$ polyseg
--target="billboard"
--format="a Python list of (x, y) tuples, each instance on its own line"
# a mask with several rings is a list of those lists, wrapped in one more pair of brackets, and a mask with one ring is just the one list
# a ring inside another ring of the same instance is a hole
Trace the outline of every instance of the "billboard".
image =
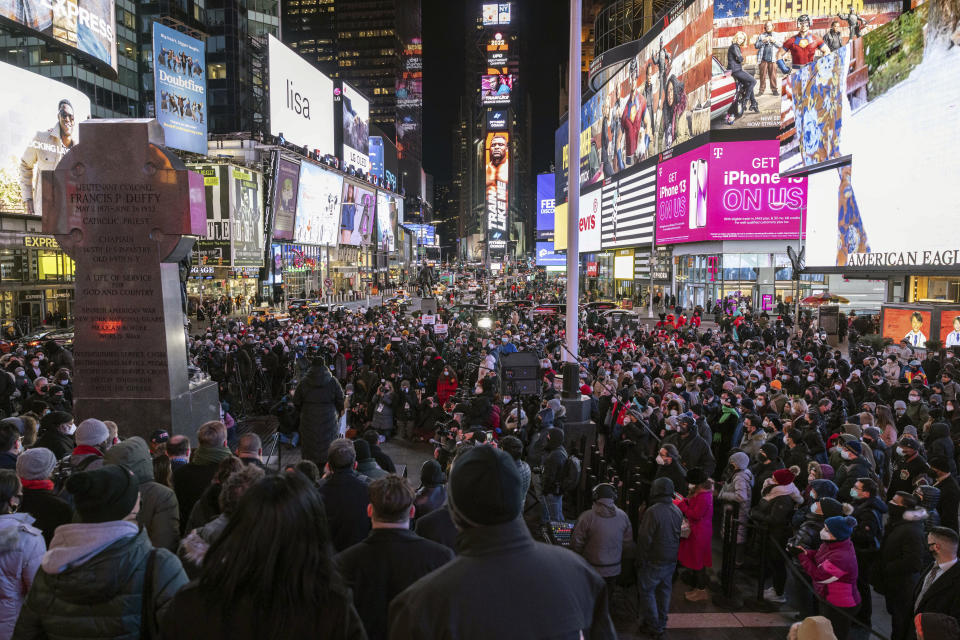
[[(403, 71), (398, 76), (396, 82), (396, 96), (397, 110), (396, 121), (397, 142), (401, 148), (419, 153), (421, 145), (421, 132), (423, 93), (422, 82), (423, 53), (421, 37), (415, 36), (405, 42), (402, 55)], [(415, 15), (418, 19), (420, 14), (418, 9)], [(419, 34), (419, 24), (415, 30)]]
[(562, 254), (558, 254), (554, 252), (554, 245), (552, 241), (538, 241), (536, 244), (536, 266), (566, 266), (566, 256)]
[(384, 151), (383, 138), (380, 136), (370, 136), (368, 144), (369, 150), (368, 155), (370, 163), (369, 173), (373, 176), (384, 180)]
[(932, 317), (930, 311), (891, 307), (885, 306), (882, 311), (882, 318), (881, 335), (885, 338), (891, 338), (896, 345), (905, 340), (909, 346), (920, 348), (926, 348), (926, 342), (928, 338), (937, 336), (931, 336), (931, 323)]
[[(595, 183), (603, 179), (600, 148), (603, 143), (603, 134), (601, 128), (601, 94), (597, 93), (585, 100), (581, 106), (580, 119), (581, 132), (580, 141), (580, 160), (579, 167), (581, 188)], [(568, 128), (565, 115), (564, 123), (555, 133), (555, 144), (556, 192), (558, 201), (565, 202), (567, 198), (568, 186), (569, 143)]]
[(486, 3), (482, 5), (482, 21), (484, 26), (509, 25), (511, 21), (511, 3)]
[(263, 265), (264, 251), (264, 230), (261, 195), (261, 174), (244, 168), (230, 167), (231, 187), (231, 231), (230, 235), (232, 254), (232, 267), (258, 267)]
[(42, 214), (41, 171), (54, 169), (59, 161), (78, 140), (78, 124), (90, 117), (90, 100), (81, 92), (49, 78), (0, 62), (0, 83), (9, 89), (0, 93), (0, 115), (4, 124), (0, 129), (0, 212), (38, 215)]
[(110, 67), (116, 72), (117, 57), (115, 2), (111, 0), (5, 0), (0, 3), (0, 18), (35, 32), (37, 36), (64, 46), (75, 52), (100, 64)]
[(198, 257), (197, 264), (203, 266), (232, 266), (230, 213), (231, 199), (229, 165), (200, 165), (191, 168), (203, 176), (206, 205), (206, 214), (207, 230), (205, 236), (197, 240), (195, 248)]
[(536, 231), (538, 239), (552, 239), (554, 232), (554, 210), (555, 206), (554, 191), (555, 185), (553, 173), (537, 174), (536, 192), (537, 196), (537, 206)]
[[(713, 63), (711, 83), (711, 124), (713, 130), (766, 128), (768, 132), (753, 131), (749, 136), (772, 139), (781, 119), (781, 91), (784, 75), (778, 68), (778, 61), (790, 67), (847, 44), (854, 35), (868, 32), (896, 17), (902, 6), (900, 2), (852, 0), (838, 0), (820, 3), (786, 3), (775, 0), (716, 0), (713, 25)], [(810, 24), (802, 30), (797, 21), (802, 14), (810, 17)], [(738, 90), (743, 97), (741, 109), (734, 106)], [(752, 112), (749, 93), (754, 94), (757, 110)]]
[(342, 159), (345, 167), (353, 166), (368, 173), (370, 167), (369, 154), (369, 101), (346, 82), (342, 82), (341, 106), (342, 110), (342, 132), (343, 146)]
[(424, 224), (407, 224), (403, 226), (416, 237), (418, 245), (429, 246), (434, 246), (438, 244), (437, 239), (435, 226)]
[[(580, 254), (596, 252), (601, 250), (601, 223), (602, 189), (596, 188), (588, 193), (581, 193), (579, 201), (578, 222), (578, 248)], [(556, 250), (567, 250), (567, 231), (568, 203), (563, 203), (555, 207), (555, 226), (554, 245)]]
[(281, 157), (278, 164), (273, 197), (274, 211), (273, 236), (274, 240), (293, 240), (295, 218), (299, 186), (300, 164)]
[(509, 133), (488, 133), (486, 137), (485, 152), (485, 180), (487, 225), (488, 241), (505, 242), (508, 238), (509, 184), (510, 180)]
[(275, 136), (282, 136), (288, 141), (296, 145), (319, 151), (320, 155), (335, 155), (334, 134), (333, 94), (334, 90), (333, 81), (270, 34), (268, 38), (269, 72), (270, 84), (269, 96), (270, 114), (270, 133)]
[(157, 22), (153, 22), (153, 46), (155, 109), (158, 121), (164, 129), (165, 146), (201, 154), (207, 154), (207, 123), (205, 46), (203, 42)]
[[(925, 4), (860, 39), (793, 72), (790, 77), (795, 134), (782, 136), (780, 171), (796, 165), (815, 172), (809, 176), (809, 200), (807, 265), (811, 268), (849, 272), (892, 268), (913, 273), (955, 271), (960, 259), (960, 233), (945, 221), (944, 213), (955, 209), (960, 193), (955, 166), (956, 150), (960, 145), (960, 127), (956, 127), (960, 90), (950, 70), (960, 63), (960, 48), (953, 46), (944, 24), (927, 23), (927, 15), (942, 9), (944, 0)], [(896, 135), (895, 153), (891, 156), (890, 135)]]
[(319, 165), (308, 162), (302, 162), (301, 167), (294, 232), (294, 240), (299, 243), (330, 246), (336, 246), (340, 219), (340, 203), (343, 181), (342, 176), (331, 171), (326, 171)]
[(340, 245), (346, 245), (357, 246), (370, 244), (375, 220), (376, 197), (373, 189), (351, 180), (344, 180), (343, 186), (340, 223)]
[(508, 108), (498, 108), (488, 107), (486, 111), (486, 131), (506, 131), (508, 128)]
[(617, 178), (606, 182), (602, 190), (602, 215), (601, 234), (602, 248), (607, 249), (625, 247), (649, 246), (653, 240), (657, 182), (655, 158), (638, 165), (638, 170), (624, 174)]
[(403, 217), (403, 198), (397, 195), (378, 190), (376, 215), (377, 221), (377, 244), (380, 250), (392, 252), (396, 250), (396, 235), (399, 222)]
[(656, 241), (657, 245), (713, 240), (796, 239), (800, 236), (801, 211), (806, 207), (806, 178), (783, 178), (779, 175), (777, 155), (778, 143), (772, 140), (767, 141), (716, 143), (706, 145), (661, 163), (657, 169), (657, 208)]
[(495, 74), (481, 76), (481, 91), (482, 103), (486, 105), (493, 104), (509, 105), (510, 101), (510, 97), (516, 80), (516, 74)]

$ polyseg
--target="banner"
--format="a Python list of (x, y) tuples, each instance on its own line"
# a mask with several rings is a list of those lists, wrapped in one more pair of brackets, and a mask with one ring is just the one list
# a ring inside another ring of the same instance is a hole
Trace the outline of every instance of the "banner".
[(342, 158), (345, 168), (352, 166), (367, 173), (370, 169), (369, 150), (369, 101), (355, 89), (347, 83), (343, 81), (341, 98), (342, 112), (342, 131), (343, 147)]
[(399, 196), (378, 190), (376, 215), (377, 221), (377, 244), (381, 251), (391, 252), (396, 250), (396, 236), (398, 221), (403, 217), (403, 199)]
[(164, 130), (165, 146), (205, 155), (207, 151), (207, 131), (206, 72), (204, 43), (160, 23), (153, 22), (153, 35), (154, 85), (156, 116)]
[(510, 180), (509, 133), (488, 133), (486, 137), (485, 166), (486, 209), (487, 221), (487, 238), (490, 249), (496, 249), (501, 256), (509, 238), (508, 229), (509, 185)]
[(536, 231), (538, 239), (552, 239), (554, 232), (554, 216), (555, 200), (554, 195), (555, 181), (554, 174), (551, 173), (537, 174), (537, 187), (536, 191), (537, 195), (537, 224)]
[(279, 160), (274, 193), (274, 215), (273, 238), (277, 240), (294, 240), (294, 226), (299, 186), (300, 164), (281, 157)]
[(261, 186), (261, 173), (232, 166), (230, 173), (232, 186), (231, 193), (231, 231), (232, 267), (258, 267), (263, 265), (264, 252), (265, 248), (260, 186)]
[(207, 230), (205, 236), (197, 240), (195, 248), (198, 257), (197, 264), (203, 266), (222, 266), (227, 267), (232, 266), (231, 241), (230, 206), (231, 197), (229, 185), (230, 177), (229, 172), (231, 167), (227, 165), (199, 165), (191, 168), (199, 173), (203, 177), (206, 203)]
[(3, 0), (0, 4), (0, 17), (35, 32), (42, 39), (51, 40), (116, 71), (117, 65), (116, 17), (114, 0)]

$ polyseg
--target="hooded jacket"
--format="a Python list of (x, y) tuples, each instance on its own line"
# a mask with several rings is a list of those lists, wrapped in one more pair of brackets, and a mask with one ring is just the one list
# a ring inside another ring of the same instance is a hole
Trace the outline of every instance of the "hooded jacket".
[(632, 544), (633, 536), (632, 526), (625, 512), (617, 507), (612, 499), (601, 498), (593, 502), (591, 509), (584, 511), (578, 518), (572, 533), (571, 549), (580, 554), (604, 577), (618, 576), (621, 571), (621, 562), (624, 546), (628, 547)]
[(841, 541), (824, 541), (817, 550), (806, 550), (797, 558), (807, 574), (811, 577), (816, 593), (836, 607), (847, 608), (858, 606), (861, 600), (857, 587), (858, 565), (853, 545), (849, 538)]
[(46, 549), (42, 534), (39, 529), (32, 526), (33, 517), (25, 513), (15, 513), (0, 516), (0, 638), (10, 638), (25, 598), (30, 590)]
[[(14, 637), (19, 640), (55, 638), (59, 640), (93, 638), (110, 638), (114, 640), (138, 640), (141, 636), (141, 620), (144, 580), (152, 549), (146, 531), (127, 521), (113, 521), (102, 523), (77, 523), (59, 526), (17, 621)], [(188, 581), (177, 557), (165, 549), (158, 549), (154, 558), (152, 593), (156, 618), (160, 619), (172, 596)]]
[(739, 526), (737, 538), (738, 543), (746, 542), (747, 532), (746, 528), (749, 516), (752, 495), (753, 475), (747, 467), (749, 461), (745, 453), (739, 452), (730, 456), (730, 461), (734, 468), (734, 472), (721, 488), (719, 499), (726, 502), (739, 504), (739, 514), (738, 518)]
[(644, 513), (643, 518), (638, 527), (637, 546), (637, 561), (640, 568), (645, 564), (661, 564), (676, 563), (679, 554), (680, 532), (683, 516), (682, 512), (673, 502), (674, 486), (668, 478), (656, 478), (652, 484), (648, 500), (649, 506)]
[(904, 512), (902, 517), (889, 519), (880, 549), (880, 556), (886, 560), (877, 565), (873, 573), (872, 583), (879, 593), (889, 596), (900, 596), (909, 598), (917, 581), (927, 563), (926, 536), (924, 530), (924, 521), (927, 517), (927, 511), (921, 507)]
[(154, 481), (152, 461), (148, 446), (142, 438), (134, 436), (111, 447), (104, 456), (104, 464), (124, 465), (133, 472), (140, 484), (141, 503), (137, 518), (137, 523), (144, 527), (153, 546), (176, 552), (179, 541), (180, 523), (177, 497), (172, 489)]
[[(926, 442), (927, 458), (929, 460), (939, 456), (947, 457), (951, 473), (956, 474), (957, 470), (955, 458), (955, 448), (950, 435), (950, 428), (948, 424), (941, 422), (931, 424)], [(951, 522), (951, 526), (957, 524)]]

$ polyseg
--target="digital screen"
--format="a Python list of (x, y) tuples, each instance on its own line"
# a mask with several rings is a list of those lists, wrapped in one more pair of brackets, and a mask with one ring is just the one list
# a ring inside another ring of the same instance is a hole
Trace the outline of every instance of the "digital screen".
[(294, 236), (295, 242), (315, 245), (336, 246), (340, 221), (340, 205), (343, 183), (342, 175), (325, 170), (320, 165), (303, 161), (301, 165)]
[(376, 196), (373, 189), (350, 180), (344, 180), (343, 187), (341, 210), (339, 244), (357, 246), (370, 244), (375, 222)]
[(157, 22), (153, 22), (153, 33), (154, 84), (156, 116), (164, 131), (165, 146), (202, 154), (207, 154), (207, 118), (205, 46), (203, 42)]
[(369, 154), (369, 101), (347, 83), (343, 81), (341, 98), (343, 135), (343, 151), (342, 158), (345, 167), (354, 167), (368, 173), (370, 167)]
[(435, 246), (437, 242), (435, 227), (434, 225), (420, 224), (407, 224), (403, 226), (408, 230), (416, 237), (418, 245), (427, 246)]
[(231, 167), (231, 222), (232, 267), (258, 267), (263, 265), (265, 247), (264, 238), (264, 229), (260, 191), (262, 174), (245, 168)]
[(200, 165), (190, 167), (203, 177), (206, 206), (206, 234), (197, 240), (194, 249), (197, 255), (196, 264), (203, 266), (224, 266), (228, 267), (232, 265), (230, 208), (233, 196), (230, 191), (230, 165)]
[(275, 136), (281, 135), (292, 144), (307, 147), (309, 151), (318, 150), (321, 156), (337, 154), (334, 146), (333, 81), (271, 35), (268, 39), (269, 71), (270, 85), (269, 95), (270, 115), (270, 133)]
[(274, 197), (273, 201), (274, 211), (273, 238), (279, 240), (293, 240), (297, 198), (299, 188), (300, 164), (280, 157), (275, 180)]
[(509, 104), (511, 94), (515, 80), (515, 75), (507, 74), (498, 74), (494, 75), (485, 75), (481, 77), (481, 91), (483, 104)]
[(800, 234), (801, 211), (806, 207), (806, 178), (782, 178), (779, 173), (777, 155), (778, 143), (772, 139), (767, 141), (716, 143), (703, 146), (659, 164), (657, 168), (657, 214), (656, 241), (658, 245), (697, 241), (733, 239), (797, 239)]
[(960, 347), (960, 309), (947, 309), (939, 311), (940, 327), (940, 340), (946, 348)]
[(490, 3), (482, 5), (482, 14), (481, 12), (482, 21), (485, 26), (498, 25), (508, 25), (511, 21), (511, 3)]
[(579, 204), (578, 220), (579, 240), (579, 254), (601, 251), (601, 200), (602, 194), (601, 189), (597, 188), (589, 194), (581, 194)]
[(508, 128), (508, 108), (487, 108), (486, 115), (486, 127), (487, 131), (506, 131)]
[(0, 83), (9, 89), (0, 93), (0, 112), (4, 125), (0, 130), (0, 211), (19, 214), (30, 213), (38, 216), (42, 214), (41, 171), (54, 169), (64, 154), (78, 141), (79, 123), (90, 117), (90, 99), (79, 91), (59, 82), (0, 61)]
[(884, 307), (882, 311), (882, 325), (881, 332), (883, 337), (892, 339), (895, 345), (905, 340), (909, 346), (920, 348), (926, 348), (926, 341), (930, 337), (931, 315), (929, 311)]
[(493, 51), (488, 52), (487, 59), (488, 74), (501, 73), (506, 73), (509, 65), (509, 54), (505, 51)]
[(116, 54), (117, 48), (115, 30), (116, 20), (114, 0), (3, 0), (0, 4), (0, 18), (31, 30), (44, 39), (58, 43), (95, 61), (116, 70), (117, 66)]
[(370, 166), (369, 173), (373, 176), (382, 179), (384, 178), (384, 149), (383, 138), (379, 136), (370, 136), (369, 141), (369, 154)]
[[(808, 267), (847, 272), (892, 267), (902, 270), (955, 271), (960, 260), (960, 233), (945, 217), (960, 199), (960, 185), (956, 169), (956, 151), (960, 146), (960, 128), (957, 123), (960, 88), (952, 72), (960, 61), (960, 52), (942, 26), (927, 23), (926, 18), (939, 2), (922, 5), (895, 20), (864, 35), (862, 46), (846, 46), (795, 71), (789, 76), (795, 133), (781, 141), (781, 172), (798, 165), (815, 171), (828, 161), (839, 165), (809, 175)], [(901, 43), (891, 50), (888, 42)]]
[(632, 251), (621, 253), (619, 250), (614, 257), (614, 278), (621, 280), (633, 280), (634, 276), (634, 255)]
[(396, 250), (396, 235), (399, 222), (403, 217), (403, 201), (401, 197), (381, 191), (377, 191), (377, 243), (381, 251), (387, 251), (391, 252)]
[(536, 244), (536, 266), (566, 266), (566, 256), (562, 254), (558, 254), (554, 252), (554, 246), (552, 241), (538, 241)]
[(555, 208), (554, 189), (555, 185), (554, 178), (554, 174), (551, 173), (537, 174), (537, 225), (536, 230), (538, 238), (545, 239), (553, 236), (554, 230), (554, 220)]
[[(402, 73), (397, 76), (396, 85), (396, 120), (397, 142), (403, 149), (419, 149), (421, 141), (422, 107), (423, 100), (422, 79), (422, 41), (418, 36), (406, 42), (402, 53), (403, 69)], [(419, 13), (415, 16), (419, 21)]]
[(488, 133), (486, 137), (485, 154), (485, 178), (487, 227), (488, 241), (505, 242), (508, 238), (508, 218), (510, 175), (509, 133)]

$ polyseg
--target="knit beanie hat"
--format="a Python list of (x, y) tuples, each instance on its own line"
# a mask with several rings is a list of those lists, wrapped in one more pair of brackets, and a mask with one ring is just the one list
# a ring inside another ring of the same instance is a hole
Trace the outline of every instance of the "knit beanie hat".
[(770, 461), (776, 459), (779, 455), (779, 451), (776, 446), (772, 443), (767, 442), (762, 445), (760, 449), (767, 457)]
[(730, 456), (729, 460), (732, 465), (739, 470), (742, 470), (747, 468), (749, 464), (749, 457), (746, 453), (741, 451), (735, 453)]
[(77, 445), (95, 446), (101, 444), (110, 437), (110, 432), (104, 422), (94, 418), (88, 418), (82, 422), (77, 428), (75, 435), (75, 441)]
[(881, 435), (881, 430), (874, 426), (868, 426), (863, 429), (863, 435), (872, 438), (874, 442), (880, 439)]
[(777, 469), (773, 474), (773, 478), (775, 482), (779, 485), (784, 486), (789, 484), (793, 482), (794, 478), (794, 474), (788, 469)]
[(862, 451), (862, 446), (860, 440), (851, 440), (843, 443), (843, 447), (849, 450), (859, 456)]
[(356, 453), (356, 461), (364, 461), (371, 458), (372, 456), (369, 443), (365, 440), (359, 438), (353, 441)]
[(41, 430), (58, 428), (60, 425), (68, 423), (73, 420), (73, 416), (67, 412), (59, 411), (53, 411), (40, 418), (40, 428)]
[(17, 457), (16, 468), (17, 475), (24, 480), (44, 480), (50, 477), (56, 465), (57, 461), (55, 455), (51, 450), (41, 447), (26, 450)]
[(21, 435), (24, 435), (26, 427), (23, 419), (19, 417), (10, 417), (0, 420), (0, 425), (5, 424), (10, 424), (16, 427)]
[(689, 484), (698, 485), (703, 484), (709, 478), (702, 468), (696, 467), (687, 471), (686, 479)]
[(608, 483), (601, 483), (594, 488), (593, 495), (596, 500), (607, 499), (615, 500), (617, 496), (617, 492), (615, 487)]
[(124, 520), (132, 511), (139, 495), (139, 483), (136, 477), (126, 466), (109, 465), (95, 470), (76, 473), (67, 478), (66, 488), (74, 498), (75, 506), (81, 522), (94, 523)]
[(832, 535), (839, 541), (848, 539), (851, 535), (857, 523), (856, 519), (851, 516), (832, 516), (825, 519), (825, 525)]
[(509, 454), (490, 446), (476, 446), (456, 456), (451, 472), (448, 487), (448, 503), (455, 521), (474, 527), (497, 525), (512, 521), (520, 515), (524, 500), (523, 484), (516, 464)]
[(446, 480), (445, 475), (438, 461), (433, 459), (427, 459), (422, 465), (420, 471), (421, 484), (425, 486), (433, 486), (442, 485)]
[(844, 514), (843, 506), (840, 502), (833, 498), (820, 498), (819, 501), (822, 513), (825, 518), (829, 518), (837, 516), (843, 516)]

